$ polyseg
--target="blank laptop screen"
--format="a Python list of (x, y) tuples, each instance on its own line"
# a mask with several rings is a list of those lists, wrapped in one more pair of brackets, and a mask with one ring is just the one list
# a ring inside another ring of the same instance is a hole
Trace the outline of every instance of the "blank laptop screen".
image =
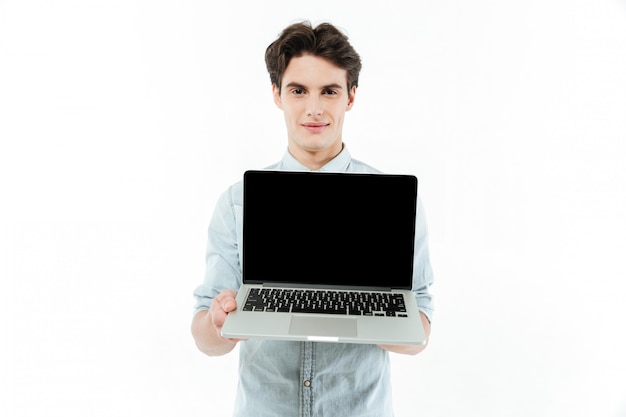
[(417, 178), (407, 175), (327, 173), (321, 172), (247, 171), (244, 175), (244, 216), (243, 271), (245, 283), (292, 283), (315, 286), (341, 286), (410, 289), (412, 281), (413, 257), (417, 187)]

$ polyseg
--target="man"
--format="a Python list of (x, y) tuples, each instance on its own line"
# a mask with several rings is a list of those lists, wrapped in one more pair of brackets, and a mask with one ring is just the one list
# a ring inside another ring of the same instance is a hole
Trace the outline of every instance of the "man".
[[(239, 344), (239, 382), (234, 415), (239, 417), (292, 416), (392, 416), (389, 352), (416, 354), (426, 346), (384, 346), (352, 344), (228, 339), (221, 337), (220, 331), (227, 314), (236, 309), (235, 294), (241, 284), (242, 212), (242, 183), (238, 182), (220, 196), (210, 225), (206, 258), (207, 264), (204, 282), (194, 293), (197, 303), (191, 331), (200, 350), (210, 356), (226, 354)], [(331, 24), (321, 24), (314, 28), (307, 22), (290, 25), (267, 49), (265, 57), (271, 81), (274, 103), (283, 111), (287, 130), (288, 148), (282, 160), (268, 169), (292, 170), (378, 173), (375, 169), (352, 158), (343, 144), (342, 129), (345, 115), (354, 105), (361, 62), (345, 35)], [(433, 280), (427, 244), (427, 231), (421, 201), (418, 201), (416, 228), (413, 291), (417, 300), (426, 334), (430, 335), (430, 318), (433, 307), (428, 289)]]

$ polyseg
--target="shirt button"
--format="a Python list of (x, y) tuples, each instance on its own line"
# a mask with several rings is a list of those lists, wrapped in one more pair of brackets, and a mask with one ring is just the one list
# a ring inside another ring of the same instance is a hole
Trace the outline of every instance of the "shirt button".
[(305, 380), (303, 384), (306, 387), (310, 387), (311, 384), (310, 380)]

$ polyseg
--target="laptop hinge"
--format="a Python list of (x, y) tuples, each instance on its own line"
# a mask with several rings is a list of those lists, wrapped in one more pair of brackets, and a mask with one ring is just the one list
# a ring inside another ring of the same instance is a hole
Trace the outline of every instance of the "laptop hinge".
[(324, 285), (314, 284), (291, 283), (271, 282), (263, 282), (262, 285), (263, 287), (274, 288), (276, 287), (281, 288), (305, 288), (325, 290), (361, 291), (374, 291), (391, 292), (393, 288), (387, 287), (379, 287), (357, 286)]

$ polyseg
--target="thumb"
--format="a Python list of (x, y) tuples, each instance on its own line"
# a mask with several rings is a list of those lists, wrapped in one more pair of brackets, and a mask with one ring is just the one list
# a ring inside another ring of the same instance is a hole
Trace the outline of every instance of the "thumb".
[(222, 305), (224, 311), (226, 312), (230, 312), (236, 309), (236, 302), (232, 299), (228, 299), (230, 300), (226, 300)]

